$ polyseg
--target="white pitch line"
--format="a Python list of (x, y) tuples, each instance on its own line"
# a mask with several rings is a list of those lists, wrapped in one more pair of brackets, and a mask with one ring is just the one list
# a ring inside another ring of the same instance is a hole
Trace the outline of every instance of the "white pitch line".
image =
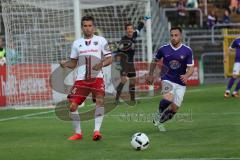
[(192, 113), (192, 115), (211, 115), (209, 116), (214, 115), (239, 115), (240, 113), (240, 112), (227, 112), (225, 113)]
[[(43, 112), (35, 113), (31, 114), (27, 114), (25, 115), (12, 117), (0, 119), (0, 122), (5, 121), (13, 120), (18, 119), (54, 119), (58, 116), (42, 116), (40, 117), (37, 115), (41, 115), (51, 113), (54, 111), (52, 110), (53, 111)], [(139, 118), (144, 117), (145, 114), (143, 113), (128, 113), (127, 115), (123, 114), (114, 114), (110, 115), (106, 114), (105, 117), (121, 117), (121, 118), (125, 116), (128, 117), (134, 116), (133, 117), (138, 115), (141, 117)], [(209, 116), (213, 115), (211, 116), (218, 115), (240, 115), (240, 112), (231, 112), (227, 113), (192, 113), (192, 115), (204, 115)], [(146, 116), (152, 116), (150, 115), (155, 113), (146, 113)], [(32, 117), (34, 116), (38, 116), (39, 117)], [(143, 121), (138, 121), (141, 122)], [(179, 114), (181, 114), (180, 112)]]
[(12, 120), (24, 118), (32, 116), (34, 116), (46, 114), (54, 112), (54, 110), (49, 110), (51, 111), (40, 112), (28, 114), (24, 115), (11, 117), (7, 118), (0, 119), (0, 122)]
[(56, 119), (56, 116), (39, 116), (41, 117), (37, 116), (39, 117), (24, 117), (19, 119), (27, 119), (25, 120), (34, 119)]

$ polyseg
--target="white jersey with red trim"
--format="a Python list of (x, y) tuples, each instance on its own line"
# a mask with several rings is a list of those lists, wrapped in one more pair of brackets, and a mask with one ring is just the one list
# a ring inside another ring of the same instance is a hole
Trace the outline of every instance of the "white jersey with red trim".
[(93, 70), (92, 67), (101, 61), (104, 57), (108, 57), (111, 56), (111, 52), (109, 48), (107, 40), (103, 37), (94, 35), (91, 39), (87, 39), (81, 38), (73, 42), (70, 58), (73, 59), (78, 59), (78, 63), (77, 74), (76, 80), (82, 80), (92, 78), (97, 78), (95, 77), (102, 78), (103, 74), (102, 70), (98, 71)]

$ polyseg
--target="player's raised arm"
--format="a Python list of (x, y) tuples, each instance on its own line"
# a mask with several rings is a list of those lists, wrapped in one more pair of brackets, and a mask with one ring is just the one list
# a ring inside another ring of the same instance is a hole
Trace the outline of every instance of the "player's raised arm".
[(134, 31), (133, 36), (133, 37), (131, 38), (136, 39), (140, 32), (143, 28), (145, 24), (143, 21), (139, 21), (138, 24), (137, 29)]

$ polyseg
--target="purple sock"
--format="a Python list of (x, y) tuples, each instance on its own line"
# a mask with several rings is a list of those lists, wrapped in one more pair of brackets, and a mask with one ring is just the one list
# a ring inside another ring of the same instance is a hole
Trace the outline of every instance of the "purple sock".
[(231, 90), (232, 87), (236, 79), (235, 78), (231, 78), (228, 83), (227, 90)]
[(240, 80), (239, 80), (234, 91), (237, 92), (239, 91), (240, 87)]

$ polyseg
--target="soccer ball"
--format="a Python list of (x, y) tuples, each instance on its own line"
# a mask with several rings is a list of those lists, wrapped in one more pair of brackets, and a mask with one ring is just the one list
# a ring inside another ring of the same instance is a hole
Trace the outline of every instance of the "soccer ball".
[(143, 150), (147, 148), (148, 148), (149, 144), (149, 139), (145, 133), (137, 132), (139, 133), (135, 133), (132, 137), (131, 144), (134, 149), (139, 150)]

